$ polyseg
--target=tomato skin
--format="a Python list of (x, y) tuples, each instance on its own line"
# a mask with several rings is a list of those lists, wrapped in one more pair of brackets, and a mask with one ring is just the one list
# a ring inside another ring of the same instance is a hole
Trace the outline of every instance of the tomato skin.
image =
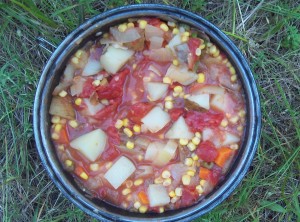
[(170, 110), (169, 109), (169, 114), (172, 121), (176, 121), (179, 117), (185, 114), (185, 109), (183, 108), (174, 108)]
[(153, 105), (147, 102), (139, 102), (137, 103), (136, 103), (129, 108), (128, 117), (133, 122), (138, 124), (141, 123), (141, 119), (153, 108)]
[(113, 146), (108, 146), (105, 150), (101, 155), (101, 159), (104, 161), (112, 161), (120, 155), (120, 152)]
[(205, 141), (201, 143), (200, 143), (196, 151), (196, 153), (200, 158), (206, 162), (212, 162), (216, 159), (218, 155), (218, 151), (213, 144), (209, 141)]
[(93, 78), (88, 78), (85, 82), (83, 86), (83, 89), (80, 95), (79, 96), (79, 97), (84, 98), (89, 98), (93, 93), (94, 91), (95, 93), (96, 87), (92, 84), (94, 80)]
[(189, 69), (193, 69), (194, 66), (196, 62), (199, 57), (196, 54), (196, 49), (200, 46), (201, 42), (202, 41), (198, 38), (190, 38), (187, 43), (190, 51), (190, 55), (188, 57), (188, 67)]
[(185, 188), (186, 189), (183, 189), (181, 200), (181, 207), (185, 207), (190, 205), (195, 202), (198, 198), (198, 196), (199, 196), (195, 190), (193, 191), (189, 189)]
[(208, 180), (210, 181), (213, 186), (215, 186), (219, 181), (222, 174), (222, 168), (216, 165), (214, 165), (211, 171), (211, 173)]
[(118, 107), (118, 103), (114, 103), (111, 105), (109, 105), (97, 112), (93, 117), (98, 120), (104, 120), (108, 118), (117, 108)]
[(217, 127), (219, 126), (221, 122), (224, 117), (224, 114), (222, 113), (209, 111), (205, 112), (189, 111), (188, 111), (186, 115), (186, 119), (185, 119), (188, 125), (193, 132), (201, 131), (206, 127), (211, 127), (209, 128)]

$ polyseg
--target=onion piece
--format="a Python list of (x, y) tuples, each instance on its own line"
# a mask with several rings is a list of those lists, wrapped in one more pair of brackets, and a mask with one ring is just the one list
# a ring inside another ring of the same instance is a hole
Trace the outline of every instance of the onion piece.
[(110, 31), (116, 41), (120, 43), (125, 43), (132, 42), (142, 37), (141, 36), (139, 33), (138, 28), (130, 28), (125, 31), (126, 32), (121, 32), (116, 28), (110, 28)]
[(187, 98), (187, 100), (191, 101), (192, 102), (193, 102), (199, 106), (208, 110), (210, 109), (210, 105), (209, 100), (210, 97), (209, 94), (200, 94), (196, 95), (192, 95)]
[(54, 96), (52, 99), (50, 106), (49, 112), (51, 115), (55, 115), (68, 119), (74, 119), (75, 117), (75, 113), (71, 103), (68, 99), (64, 97)]
[(149, 41), (151, 37), (163, 37), (164, 35), (164, 31), (161, 29), (151, 25), (147, 24), (145, 28), (145, 36), (146, 40), (148, 40)]
[(102, 109), (104, 108), (104, 105), (100, 103), (96, 104), (96, 105), (91, 103), (90, 99), (84, 98), (83, 100), (87, 107), (87, 115), (94, 115)]
[(146, 151), (145, 156), (145, 160), (155, 161), (155, 160), (158, 155), (161, 149), (162, 150), (164, 148), (165, 144), (158, 142), (153, 142), (149, 144)]
[(73, 85), (71, 85), (70, 90), (70, 92), (72, 96), (79, 95), (82, 93), (85, 81), (86, 81), (86, 79), (81, 77), (82, 76), (76, 76), (73, 81)]
[(170, 120), (170, 117), (168, 113), (164, 111), (161, 107), (155, 106), (157, 107), (155, 107), (141, 119), (142, 123), (153, 133), (156, 133), (168, 124)]
[(213, 85), (207, 85), (205, 86), (204, 86), (196, 90), (195, 93), (206, 94), (217, 94), (221, 95), (225, 94), (225, 89), (221, 87)]
[(150, 47), (148, 48), (153, 49), (157, 49), (161, 48), (163, 43), (164, 39), (160, 37), (158, 37), (154, 36), (150, 38)]
[(195, 73), (188, 70), (187, 67), (183, 66), (176, 66), (172, 64), (171, 64), (167, 71), (166, 76), (170, 78), (174, 81), (178, 82), (183, 85), (188, 85), (192, 83), (197, 80), (198, 77), (197, 76)]
[(82, 76), (89, 76), (94, 75), (101, 71), (103, 68), (103, 67), (100, 62), (99, 60), (94, 60), (96, 59), (89, 58), (89, 59), (82, 72)]
[(174, 55), (176, 53), (175, 49), (175, 45), (176, 46), (181, 44), (181, 38), (180, 34), (175, 35), (173, 38), (172, 38), (168, 44), (169, 48), (173, 51)]
[(159, 76), (162, 76), (162, 74), (157, 67), (151, 64), (148, 69), (148, 70), (153, 72)]
[(72, 82), (74, 75), (76, 69), (75, 68), (70, 62), (66, 67), (64, 71), (62, 79), (59, 83), (55, 88), (53, 92), (53, 95), (57, 95), (63, 90), (64, 90), (69, 87), (72, 83)]
[(148, 58), (154, 61), (161, 62), (166, 62), (173, 61), (174, 57), (175, 58), (172, 52), (169, 48), (162, 48), (158, 49), (152, 49), (148, 51), (144, 51), (144, 55), (150, 57)]
[(142, 166), (138, 166), (136, 173), (136, 177), (139, 178), (139, 177), (143, 177), (153, 174), (153, 168), (152, 166), (144, 165), (140, 165)]
[(81, 136), (71, 141), (70, 144), (71, 147), (80, 151), (85, 157), (91, 161), (94, 161), (101, 155), (105, 148), (107, 140), (107, 136), (105, 132), (104, 131), (100, 129), (95, 129), (97, 130), (92, 131)]
[(233, 100), (228, 93), (226, 93), (222, 95), (221, 94), (217, 94), (213, 96), (210, 103), (211, 107), (217, 110), (227, 113), (233, 113), (234, 111), (235, 102)]
[(104, 178), (116, 189), (118, 189), (122, 184), (125, 181), (133, 174), (136, 169), (136, 168), (132, 161), (127, 158), (128, 157), (122, 156), (112, 165), (112, 167), (105, 173)]
[(189, 129), (187, 124), (182, 116), (180, 116), (168, 131), (165, 135), (166, 138), (171, 139), (192, 139), (194, 135)]
[(150, 207), (154, 207), (163, 206), (169, 203), (170, 202), (170, 198), (166, 189), (163, 185), (159, 184), (150, 184), (147, 190), (147, 194), (149, 201)]

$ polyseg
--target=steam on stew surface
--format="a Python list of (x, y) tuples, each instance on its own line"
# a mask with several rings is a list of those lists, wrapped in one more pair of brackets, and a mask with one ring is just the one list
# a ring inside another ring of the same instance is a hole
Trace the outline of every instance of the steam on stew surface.
[(162, 212), (192, 205), (210, 192), (224, 177), (239, 147), (245, 124), (245, 104), (241, 85), (237, 77), (235, 69), (225, 55), (204, 33), (196, 31), (185, 25), (168, 22), (155, 18), (145, 18), (141, 19), (131, 19), (127, 22), (111, 28), (96, 41), (88, 43), (71, 57), (63, 73), (60, 81), (54, 90), (50, 110), (52, 125), (51, 130), (53, 142), (58, 156), (65, 169), (72, 173), (78, 183), (93, 196), (125, 209), (142, 213), (149, 212)]

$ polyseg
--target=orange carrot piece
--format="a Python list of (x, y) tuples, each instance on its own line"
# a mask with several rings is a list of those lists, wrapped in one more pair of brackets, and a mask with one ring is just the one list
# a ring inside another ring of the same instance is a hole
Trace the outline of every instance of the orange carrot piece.
[(208, 169), (203, 167), (200, 167), (199, 176), (200, 180), (201, 179), (207, 180), (208, 179), (211, 172), (212, 171)]
[(219, 166), (221, 167), (225, 167), (224, 166), (227, 162), (232, 156), (234, 153), (235, 152), (231, 149), (226, 147), (223, 147), (218, 150), (218, 155), (214, 162)]
[(59, 133), (59, 140), (58, 138), (57, 142), (63, 144), (68, 144), (69, 142), (69, 138), (66, 127), (67, 126), (63, 126)]
[(76, 166), (74, 170), (74, 173), (79, 176), (81, 175), (81, 173), (85, 172), (83, 168), (80, 166)]
[(144, 191), (140, 191), (138, 194), (138, 196), (140, 200), (142, 203), (143, 204), (149, 204), (148, 196), (147, 195)]

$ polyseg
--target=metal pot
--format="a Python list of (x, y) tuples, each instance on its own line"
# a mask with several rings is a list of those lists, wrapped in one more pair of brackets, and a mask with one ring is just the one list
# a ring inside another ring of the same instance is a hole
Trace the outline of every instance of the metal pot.
[[(215, 26), (203, 18), (190, 12), (174, 7), (164, 5), (150, 4), (144, 4), (140, 5), (130, 5), (110, 10), (88, 20), (67, 36), (54, 52), (45, 67), (39, 82), (36, 94), (34, 106), (34, 125), (35, 139), (39, 155), (48, 173), (55, 184), (65, 196), (86, 213), (102, 221), (189, 221), (198, 217), (210, 211), (228, 197), (238, 185), (245, 175), (251, 163), (256, 151), (260, 137), (261, 123), (261, 117), (260, 104), (258, 92), (253, 76), (247, 62), (239, 50), (228, 37)], [(168, 211), (161, 214), (148, 213), (144, 214), (129, 212), (116, 207), (98, 199), (91, 199), (78, 187), (71, 175), (64, 171), (57, 158), (51, 139), (50, 128), (51, 124), (50, 120), (50, 116), (48, 112), (54, 87), (58, 84), (61, 74), (69, 58), (88, 41), (97, 38), (97, 33), (107, 31), (109, 27), (117, 24), (134, 17), (143, 17), (145, 16), (155, 16), (167, 21), (178, 21), (205, 32), (218, 47), (225, 52), (235, 68), (244, 88), (247, 112), (247, 123), (244, 138), (242, 144), (235, 161), (226, 176), (224, 181), (219, 184), (205, 199), (189, 207), (181, 209)]]

